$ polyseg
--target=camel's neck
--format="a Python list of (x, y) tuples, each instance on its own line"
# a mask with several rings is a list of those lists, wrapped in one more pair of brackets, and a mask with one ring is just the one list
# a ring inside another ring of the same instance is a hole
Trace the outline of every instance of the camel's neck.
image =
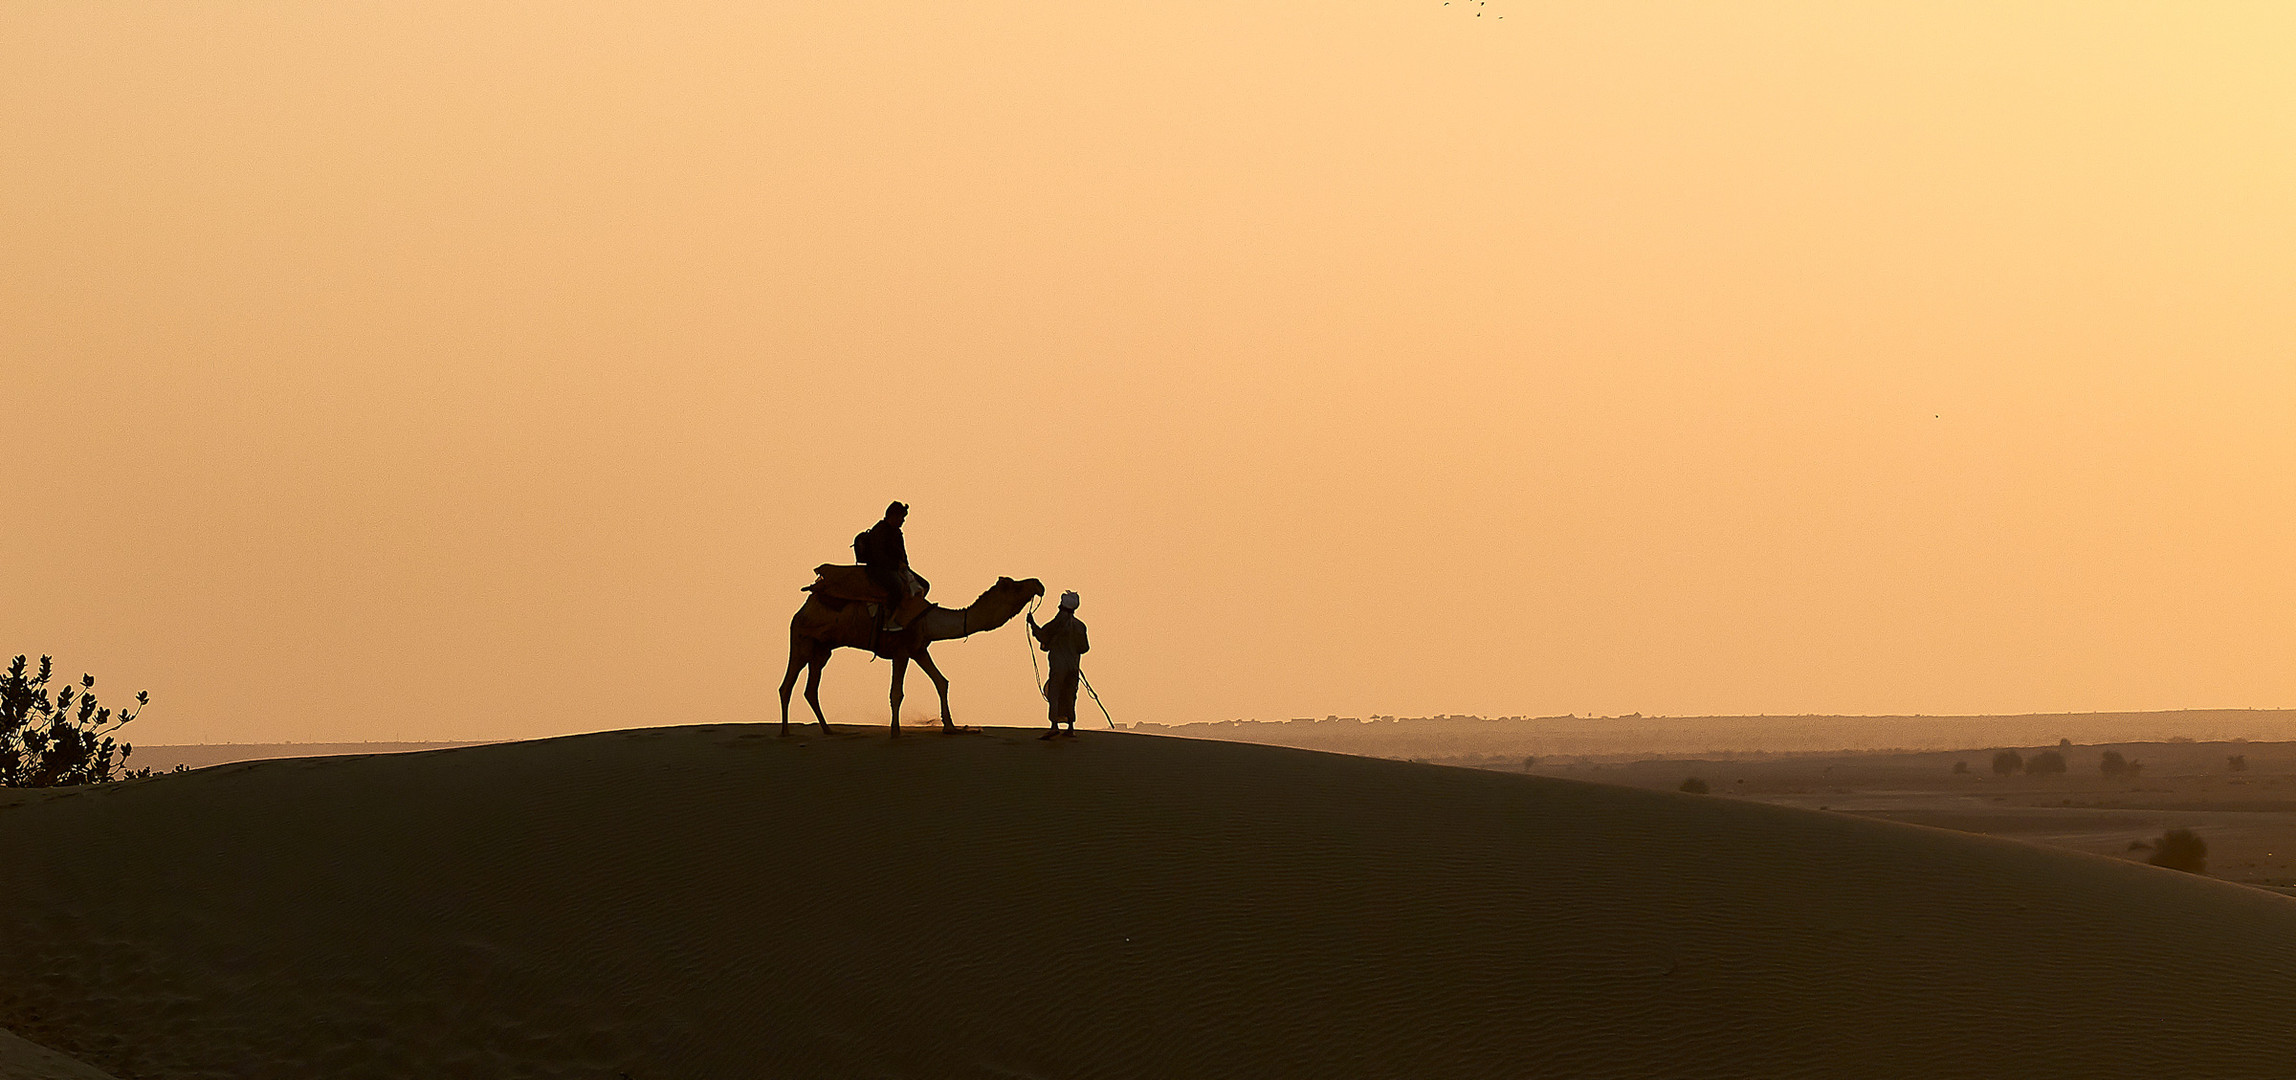
[(965, 609), (948, 609), (936, 605), (927, 609), (918, 619), (919, 635), (926, 641), (937, 641), (959, 639), (969, 635), (965, 625)]
[(1002, 592), (993, 589), (967, 608), (952, 609), (935, 606), (928, 609), (918, 620), (921, 638), (928, 642), (963, 638), (971, 634), (999, 628), (1016, 615), (1026, 597), (1007, 589)]

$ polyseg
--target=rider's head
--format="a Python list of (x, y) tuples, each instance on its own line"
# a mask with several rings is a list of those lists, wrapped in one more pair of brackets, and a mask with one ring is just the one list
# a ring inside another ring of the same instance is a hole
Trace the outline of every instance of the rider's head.
[(1072, 590), (1063, 592), (1059, 601), (1058, 606), (1061, 610), (1068, 611), (1076, 610), (1080, 604), (1080, 597), (1078, 593)]
[(886, 519), (897, 524), (904, 520), (909, 509), (906, 503), (895, 501), (889, 504), (885, 514)]

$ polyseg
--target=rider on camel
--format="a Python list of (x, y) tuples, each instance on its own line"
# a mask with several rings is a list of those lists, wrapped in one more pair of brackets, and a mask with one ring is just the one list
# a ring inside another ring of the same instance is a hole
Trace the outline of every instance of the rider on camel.
[(888, 597), (882, 612), (883, 629), (890, 631), (899, 630), (898, 613), (911, 596), (921, 591), (921, 581), (911, 571), (902, 530), (909, 507), (896, 500), (891, 503), (880, 521), (855, 537), (853, 546), (857, 557), (869, 577)]

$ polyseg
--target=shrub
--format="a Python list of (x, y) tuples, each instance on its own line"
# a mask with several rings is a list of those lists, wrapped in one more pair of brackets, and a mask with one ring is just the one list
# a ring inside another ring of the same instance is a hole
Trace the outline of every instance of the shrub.
[(1957, 775), (1969, 773), (1968, 761), (1963, 760), (1961, 761), (1956, 761), (1953, 767), (1952, 772)]
[(1523, 760), (1522, 765), (1525, 771), (1528, 771), (1536, 765), (1538, 760), (1536, 756), (1526, 756)]
[(2052, 775), (2066, 773), (2067, 767), (2063, 755), (2057, 751), (2043, 751), (2025, 762), (2025, 770), (2030, 775)]
[(2006, 776), (2015, 774), (2024, 767), (2024, 760), (2020, 754), (2010, 749), (1995, 753), (1992, 762), (1992, 771), (1998, 775)]
[[(101, 707), (93, 690), (95, 677), (83, 674), (78, 687), (67, 684), (51, 696), (48, 688), (53, 676), (52, 657), (42, 656), (36, 671), (28, 670), (27, 655), (18, 655), (0, 678), (0, 787), (41, 787), (101, 783), (116, 779), (115, 770), (122, 768), (133, 746), (116, 742), (114, 735), (139, 712)], [(138, 710), (149, 701), (147, 692), (136, 694)]]
[(2155, 852), (2147, 861), (2152, 865), (2194, 874), (2205, 874), (2207, 845), (2189, 829), (2179, 828), (2166, 831), (2155, 844)]
[(2107, 750), (2102, 755), (2100, 766), (2102, 774), (2107, 777), (2119, 777), (2125, 775), (2128, 771), (2128, 763), (2125, 757), (2117, 751)]
[(1686, 778), (1678, 789), (1682, 792), (1701, 795), (1708, 794), (1710, 789), (1706, 781), (1696, 777)]
[(2125, 777), (2132, 781), (2138, 779), (2144, 766), (2141, 761), (2130, 760), (2127, 764), (2125, 771)]
[(2228, 767), (2229, 771), (2236, 772), (2246, 771), (2247, 765), (2245, 754), (2234, 754), (2227, 758)]

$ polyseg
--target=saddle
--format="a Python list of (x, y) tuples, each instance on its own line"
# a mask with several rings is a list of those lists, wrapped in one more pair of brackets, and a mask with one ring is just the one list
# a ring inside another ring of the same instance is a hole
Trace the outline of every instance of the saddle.
[[(815, 569), (815, 581), (802, 589), (826, 600), (863, 603), (880, 610), (889, 600), (888, 594), (869, 578), (865, 566), (844, 564), (822, 564)], [(905, 627), (932, 605), (924, 595), (929, 585), (912, 573), (912, 578), (919, 586), (896, 613), (894, 622)]]

